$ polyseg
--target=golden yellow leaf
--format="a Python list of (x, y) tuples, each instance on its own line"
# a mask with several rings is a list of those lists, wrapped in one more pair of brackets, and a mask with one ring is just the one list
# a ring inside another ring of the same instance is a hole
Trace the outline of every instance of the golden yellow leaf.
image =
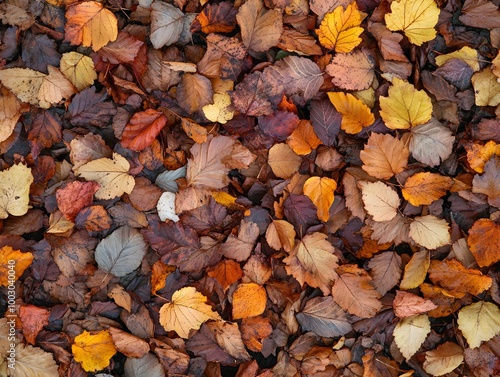
[(408, 129), (415, 126), (426, 123), (431, 119), (432, 111), (432, 103), (430, 97), (422, 90), (416, 90), (413, 85), (398, 78), (394, 78), (393, 84), (388, 91), (388, 97), (380, 97), (380, 114), (387, 127), (394, 129)]
[(419, 245), (429, 249), (434, 249), (451, 243), (451, 238), (449, 232), (449, 225), (446, 220), (438, 218), (432, 215), (427, 215), (425, 216), (415, 217), (413, 222), (410, 225), (409, 236)]
[(109, 42), (116, 40), (118, 33), (117, 17), (109, 10), (104, 8), (101, 3), (94, 1), (88, 1), (73, 5), (68, 7), (66, 12), (65, 37), (65, 42), (69, 42), (74, 45), (82, 45), (87, 47), (91, 46), (94, 51), (97, 51)]
[(364, 205), (366, 211), (372, 216), (374, 221), (391, 221), (397, 214), (397, 210), (400, 204), (400, 199), (396, 191), (391, 188), (391, 187), (380, 181), (373, 182), (361, 181), (360, 184), (362, 192), (362, 198)]
[(500, 144), (496, 144), (492, 139), (483, 145), (477, 143), (467, 142), (463, 144), (467, 152), (467, 160), (471, 168), (480, 173), (484, 173), (484, 167), (487, 161), (494, 155), (500, 155)]
[(437, 65), (440, 66), (444, 64), (447, 61), (451, 59), (459, 59), (465, 61), (473, 70), (475, 72), (479, 71), (480, 67), (479, 62), (479, 56), (478, 51), (467, 46), (464, 46), (459, 50), (446, 54), (436, 56), (435, 60)]
[(400, 289), (404, 289), (404, 290), (416, 288), (423, 283), (426, 277), (428, 269), (430, 265), (430, 254), (428, 250), (423, 250), (418, 252), (414, 253), (412, 257), (405, 267), (404, 272), (403, 278), (400, 284)]
[(295, 244), (295, 239), (296, 233), (292, 224), (284, 220), (273, 220), (269, 225), (266, 231), (266, 241), (268, 242), (269, 246), (276, 250), (280, 250), (282, 247), (286, 252), (290, 252), (294, 248)]
[(417, 352), (431, 330), (430, 321), (426, 314), (422, 314), (406, 318), (400, 320), (396, 326), (393, 333), (395, 342), (404, 357), (408, 360)]
[(214, 191), (210, 193), (213, 198), (214, 198), (216, 202), (224, 206), (233, 210), (243, 210), (246, 208), (245, 207), (235, 202), (237, 198), (223, 191)]
[(18, 164), (0, 172), (0, 219), (4, 219), (8, 217), (9, 214), (16, 216), (21, 216), (27, 213), (29, 207), (29, 198), (30, 186), (34, 179), (30, 168), (22, 164)]
[(211, 319), (220, 320), (221, 318), (217, 312), (212, 311), (211, 306), (205, 303), (207, 299), (204, 295), (196, 291), (195, 287), (185, 287), (176, 291), (172, 296), (171, 302), (162, 306), (159, 312), (159, 318), (160, 324), (164, 327), (166, 331), (176, 331), (179, 336), (183, 338), (188, 338), (190, 329), (198, 330), (203, 323)]
[(209, 104), (202, 107), (202, 110), (207, 119), (213, 122), (218, 122), (224, 124), (233, 118), (235, 112), (231, 108), (231, 99), (228, 93), (227, 92), (223, 93), (214, 93), (213, 98), (213, 104)]
[(107, 330), (103, 330), (94, 335), (86, 331), (75, 337), (72, 347), (72, 352), (75, 360), (80, 363), (85, 371), (90, 372), (95, 372), (105, 368), (109, 365), (111, 357), (117, 352), (111, 336)]
[(480, 346), (483, 341), (488, 341), (500, 332), (500, 309), (494, 303), (482, 301), (480, 301), (464, 307), (459, 311), (457, 323), (460, 330), (469, 344), (470, 348), (475, 348)]
[[(15, 250), (9, 246), (5, 246), (0, 249), (0, 286), (9, 286), (9, 271), (11, 271), (10, 267), (13, 267), (13, 271), (15, 271), (15, 279), (17, 280), (31, 264), (34, 258), (32, 254), (28, 252), (24, 253), (19, 250)], [(11, 261), (15, 263), (9, 262)]]
[(345, 9), (340, 5), (331, 12), (326, 14), (321, 23), (319, 29), (316, 30), (320, 43), (325, 47), (329, 49), (333, 49), (337, 52), (342, 52), (346, 53), (350, 52), (362, 42), (359, 36), (364, 30), (360, 25), (363, 19), (362, 13), (358, 9), (356, 2), (352, 2)]
[(290, 177), (297, 172), (300, 166), (302, 158), (296, 154), (287, 144), (281, 143), (277, 144), (273, 145), (269, 151), (268, 159), (268, 163), (272, 170), (275, 175), (280, 178), (286, 179)]
[(61, 58), (60, 63), (60, 69), (64, 76), (80, 91), (92, 85), (97, 78), (97, 74), (95, 70), (94, 64), (91, 58), (82, 54), (73, 51), (73, 52), (64, 53)]
[(407, 164), (410, 152), (403, 141), (394, 137), (389, 134), (382, 134), (372, 133), (369, 138), (364, 150), (360, 151), (360, 157), (363, 163), (362, 169), (373, 177), (381, 179), (389, 179), (394, 175), (403, 171)]
[(9, 69), (0, 70), (0, 82), (17, 96), (20, 100), (37, 106), (39, 102), (38, 97), (39, 90), (44, 79), (48, 75), (28, 68), (7, 68)]
[(287, 139), (287, 143), (297, 155), (306, 155), (312, 152), (312, 150), (317, 148), (321, 144), (321, 140), (318, 138), (310, 121), (306, 120), (301, 120), (298, 126), (293, 132)]
[(370, 109), (365, 104), (350, 93), (336, 92), (327, 92), (328, 96), (331, 102), (335, 107), (338, 112), (342, 114), (341, 129), (350, 134), (356, 134), (360, 132), (362, 128), (370, 125), (376, 120)]
[(238, 285), (238, 288), (233, 292), (232, 313), (233, 320), (257, 316), (263, 313), (266, 306), (267, 296), (265, 288), (255, 283), (243, 283)]
[(420, 172), (408, 178), (402, 190), (403, 197), (410, 202), (413, 206), (428, 205), (443, 196), (453, 185), (453, 179), (439, 174), (427, 172)]
[(319, 220), (326, 222), (329, 218), (329, 210), (334, 201), (334, 192), (337, 187), (337, 182), (331, 178), (314, 176), (306, 180), (303, 189), (306, 196), (310, 198), (317, 208), (317, 215)]
[(438, 21), (440, 11), (434, 0), (396, 0), (391, 3), (391, 13), (385, 14), (385, 20), (387, 28), (392, 31), (403, 31), (411, 43), (419, 46), (426, 42), (435, 38), (437, 32), (434, 28)]
[(500, 102), (500, 84), (497, 80), (497, 78), (492, 71), (490, 67), (487, 67), (482, 70), (474, 74), (471, 79), (474, 88), (475, 98), (475, 104), (478, 106), (497, 106)]
[(113, 159), (103, 158), (91, 161), (74, 170), (75, 174), (91, 181), (96, 181), (100, 186), (99, 190), (94, 194), (97, 199), (112, 199), (125, 193), (130, 194), (135, 186), (135, 182), (134, 177), (128, 174), (130, 166), (129, 162), (124, 157), (117, 153), (113, 153)]

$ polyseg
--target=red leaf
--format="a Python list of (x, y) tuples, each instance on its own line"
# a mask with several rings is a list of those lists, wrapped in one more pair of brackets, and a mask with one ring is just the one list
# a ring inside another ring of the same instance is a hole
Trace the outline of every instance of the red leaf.
[(154, 140), (165, 126), (167, 122), (166, 116), (160, 111), (150, 109), (145, 110), (147, 111), (135, 113), (125, 128), (122, 135), (121, 143), (123, 147), (136, 151), (140, 151), (146, 148), (152, 144)]

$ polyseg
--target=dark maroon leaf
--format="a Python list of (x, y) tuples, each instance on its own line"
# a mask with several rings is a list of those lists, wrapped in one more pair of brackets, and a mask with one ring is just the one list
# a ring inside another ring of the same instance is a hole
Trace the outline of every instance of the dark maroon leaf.
[(455, 95), (457, 91), (455, 87), (447, 82), (444, 78), (438, 75), (433, 74), (428, 71), (422, 71), (421, 75), (424, 86), (429, 92), (435, 96), (438, 101), (444, 100), (449, 101), (456, 101)]
[(96, 88), (92, 86), (75, 95), (68, 109), (67, 117), (74, 126), (84, 126), (91, 125), (97, 127), (103, 127), (109, 124), (111, 120), (116, 113), (116, 108), (112, 102), (104, 102), (108, 96), (104, 90), (96, 94)]
[(22, 48), (22, 58), (28, 68), (45, 73), (48, 73), (46, 66), (51, 65), (55, 67), (59, 66), (61, 55), (56, 49), (56, 42), (44, 34), (34, 34), (29, 32), (23, 41)]
[(44, 148), (50, 148), (55, 143), (60, 142), (62, 135), (62, 127), (60, 118), (53, 110), (47, 110), (36, 117), (29, 129), (28, 139), (29, 139), (33, 149), (32, 153), (34, 158), (37, 158), (40, 152)]
[(247, 75), (243, 81), (235, 87), (235, 90), (230, 95), (232, 99), (232, 102), (236, 109), (242, 113), (251, 116), (256, 116), (269, 115), (273, 113), (273, 108), (265, 93), (265, 86), (260, 72), (254, 72), (253, 74)]
[(471, 79), (473, 71), (470, 65), (466, 62), (460, 59), (450, 59), (445, 62), (442, 66), (436, 69), (435, 74), (442, 77), (455, 86), (459, 89), (463, 90), (467, 88), (471, 85)]
[(299, 234), (305, 235), (308, 228), (313, 225), (318, 223), (317, 212), (316, 208), (310, 199), (304, 195), (291, 194), (286, 200), (284, 204), (284, 213), (287, 218), (295, 227)]
[(275, 141), (284, 141), (295, 129), (298, 125), (300, 120), (296, 114), (289, 112), (280, 110), (273, 115), (261, 116), (258, 119), (258, 125), (262, 132), (268, 136), (272, 137)]
[(315, 132), (319, 139), (327, 146), (332, 146), (336, 145), (336, 139), (340, 131), (340, 127), (342, 116), (339, 112), (337, 112), (329, 100), (311, 101), (310, 117)]

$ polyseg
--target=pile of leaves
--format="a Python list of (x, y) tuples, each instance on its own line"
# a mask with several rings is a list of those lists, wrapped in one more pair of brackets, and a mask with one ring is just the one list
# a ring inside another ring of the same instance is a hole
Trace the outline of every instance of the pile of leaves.
[[(500, 373), (500, 156), (500, 13), (497, 1), (479, 0), (266, 0), (235, 1), (161, 0), (4, 0), (0, 5), (0, 286), (0, 375), (5, 376), (130, 376), (491, 376)], [(16, 370), (8, 368), (7, 267), (10, 260), (16, 265)]]

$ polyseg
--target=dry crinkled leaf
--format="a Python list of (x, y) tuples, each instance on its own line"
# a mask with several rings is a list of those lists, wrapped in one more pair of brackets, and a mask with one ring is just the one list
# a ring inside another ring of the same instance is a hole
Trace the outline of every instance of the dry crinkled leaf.
[(296, 154), (287, 144), (283, 143), (278, 143), (273, 145), (269, 151), (268, 162), (274, 174), (278, 177), (286, 179), (289, 178), (298, 171), (301, 163), (301, 157)]
[(231, 33), (235, 27), (237, 9), (229, 2), (222, 2), (217, 4), (209, 4), (204, 8), (202, 12), (198, 14), (191, 26), (191, 32), (197, 31), (201, 30), (204, 34), (219, 33)]
[(25, 215), (30, 207), (29, 204), (29, 199), (30, 187), (34, 180), (31, 170), (32, 169), (22, 164), (17, 164), (0, 172), (0, 219), (6, 219), (10, 214), (14, 216), (21, 216)]
[[(485, 194), (488, 198), (488, 203), (493, 206), (500, 208), (500, 185), (497, 183), (500, 182), (500, 156), (493, 156), (485, 165), (484, 174), (480, 176), (475, 174), (472, 184), (473, 182), (472, 192)], [(500, 147), (496, 148), (500, 150)]]
[(24, 253), (19, 250), (16, 250), (11, 247), (6, 245), (0, 249), (0, 286), (9, 286), (9, 276), (13, 276), (8, 272), (11, 271), (12, 262), (9, 261), (14, 261), (14, 269), (15, 273), (14, 277), (16, 280), (20, 278), (24, 272), (31, 264), (34, 258), (33, 254), (28, 252)]
[(87, 180), (96, 181), (101, 186), (95, 194), (97, 199), (112, 199), (125, 193), (130, 194), (135, 186), (135, 179), (128, 173), (130, 166), (129, 162), (124, 157), (117, 153), (113, 153), (113, 159), (103, 158), (91, 161), (73, 170), (77, 176), (81, 176)]
[(497, 78), (492, 71), (490, 67), (487, 67), (482, 70), (474, 74), (471, 79), (474, 88), (475, 98), (475, 104), (478, 106), (496, 106), (500, 104), (500, 82), (497, 81)]
[(184, 74), (177, 88), (177, 100), (180, 107), (188, 113), (191, 114), (201, 110), (206, 105), (212, 103), (213, 93), (212, 85), (209, 79), (199, 74)]
[(147, 250), (147, 245), (142, 236), (137, 230), (128, 226), (123, 226), (104, 239), (97, 245), (95, 253), (95, 259), (100, 269), (107, 273), (120, 277), (125, 276), (140, 266), (142, 260)]
[(398, 208), (400, 204), (400, 198), (394, 189), (380, 181), (372, 182), (362, 181), (358, 184), (361, 186), (362, 198), (366, 211), (372, 216), (374, 221), (390, 221), (396, 216)]
[(448, 190), (453, 186), (453, 179), (449, 177), (434, 173), (426, 172), (420, 172), (409, 177), (402, 188), (403, 197), (407, 200), (414, 206), (429, 205), (436, 200), (445, 195)]
[(480, 270), (465, 268), (461, 263), (454, 259), (442, 261), (432, 260), (428, 271), (429, 277), (433, 284), (440, 286), (451, 292), (456, 292), (469, 293), (476, 296), (490, 288), (492, 284), (492, 279), (488, 276), (483, 275)]
[(326, 235), (318, 232), (314, 232), (306, 235), (302, 240), (297, 243), (295, 247), (283, 261), (286, 265), (287, 273), (291, 274), (301, 284), (307, 283), (310, 287), (320, 288), (325, 295), (329, 294), (333, 282), (338, 276), (335, 270), (338, 264), (338, 257), (334, 255), (335, 249), (327, 239)]
[(89, 57), (74, 51), (63, 54), (60, 61), (60, 69), (64, 76), (80, 91), (92, 85), (97, 78), (97, 74), (92, 59)]
[(432, 215), (415, 217), (413, 222), (410, 225), (410, 229), (409, 236), (419, 245), (429, 249), (435, 249), (442, 246), (450, 244), (451, 240), (449, 230), (449, 225), (446, 220), (438, 218)]
[(422, 250), (415, 253), (405, 267), (404, 272), (403, 278), (399, 286), (400, 289), (412, 289), (417, 287), (424, 282), (425, 278), (426, 278), (428, 269), (430, 265), (430, 252), (427, 250)]
[(344, 188), (346, 207), (348, 208), (352, 215), (357, 217), (364, 221), (366, 216), (362, 200), (362, 196), (361, 191), (357, 185), (357, 181), (351, 173), (345, 172), (342, 182)]
[(432, 167), (438, 165), (451, 155), (455, 138), (449, 128), (442, 126), (440, 122), (433, 118), (428, 123), (411, 128), (411, 138), (409, 144), (409, 149), (415, 159)]
[(58, 366), (54, 360), (52, 352), (45, 352), (43, 349), (29, 345), (26, 346), (21, 343), (16, 345), (15, 352), (15, 372), (8, 376), (17, 377), (59, 377)]
[(350, 134), (357, 134), (365, 127), (371, 125), (375, 120), (375, 118), (368, 106), (367, 106), (360, 100), (349, 93), (337, 92), (328, 92), (328, 97), (338, 112), (342, 114), (341, 129)]
[(136, 57), (144, 43), (144, 42), (138, 39), (126, 32), (120, 31), (115, 41), (110, 42), (99, 50), (99, 55), (102, 56), (103, 60), (113, 64), (128, 63), (132, 63)]
[(0, 4), (0, 19), (5, 24), (17, 26), (21, 30), (27, 30), (33, 25), (35, 21), (35, 17), (28, 11), (29, 5), (27, 0), (22, 1), (16, 0), (8, 0)]
[(296, 233), (293, 225), (288, 222), (284, 220), (273, 220), (269, 225), (266, 231), (266, 240), (270, 247), (276, 250), (280, 250), (282, 248), (289, 254), (295, 245), (295, 239)]
[(233, 320), (257, 316), (263, 313), (266, 307), (267, 297), (265, 288), (255, 283), (243, 283), (238, 285), (237, 289), (234, 292), (232, 298), (232, 316)]
[(109, 365), (111, 357), (117, 352), (111, 336), (107, 330), (102, 330), (96, 334), (92, 334), (86, 331), (75, 337), (72, 347), (72, 352), (75, 360), (80, 363), (83, 369), (88, 372), (95, 372), (105, 368)]
[(357, 2), (351, 2), (345, 9), (342, 5), (337, 7), (331, 12), (326, 14), (316, 32), (320, 42), (325, 48), (334, 50), (339, 53), (346, 53), (351, 52), (354, 48), (360, 44), (362, 40), (359, 36), (364, 30), (360, 25), (364, 16), (358, 9)]
[(329, 210), (334, 201), (334, 192), (337, 187), (336, 181), (327, 177), (311, 177), (306, 180), (303, 187), (304, 195), (310, 198), (317, 208), (317, 214), (319, 220), (327, 222), (330, 216)]
[(402, 270), (402, 260), (398, 253), (386, 251), (378, 254), (371, 258), (368, 264), (373, 281), (373, 285), (378, 292), (383, 296), (400, 282)]
[(370, 87), (375, 77), (374, 66), (375, 68), (375, 62), (368, 49), (363, 48), (361, 49), (347, 54), (339, 53), (334, 56), (330, 64), (326, 67), (325, 71), (332, 77), (332, 83), (342, 89), (347, 90), (364, 90)]
[(427, 315), (423, 314), (402, 319), (399, 321), (394, 330), (393, 334), (396, 344), (404, 357), (408, 360), (416, 353), (431, 331), (430, 321)]
[(65, 37), (64, 41), (69, 42), (74, 45), (82, 45), (87, 47), (91, 46), (94, 51), (97, 51), (109, 42), (116, 40), (118, 33), (117, 17), (109, 10), (104, 8), (102, 4), (96, 1), (88, 1), (69, 6), (66, 12)]
[[(140, 358), (145, 356), (150, 351), (150, 347), (148, 343), (144, 340), (125, 331), (112, 327), (111, 326), (108, 330), (112, 338), (117, 351), (123, 354), (128, 357), (135, 358)], [(151, 376), (150, 374), (147, 375)]]
[(83, 182), (75, 181), (67, 184), (67, 186), (56, 191), (56, 198), (58, 207), (67, 220), (74, 222), (77, 215), (82, 209), (91, 205), (93, 201), (93, 196), (99, 190), (99, 185), (95, 182)]
[(462, 347), (453, 342), (447, 342), (438, 346), (435, 350), (427, 351), (423, 365), (425, 371), (433, 376), (441, 376), (450, 373), (461, 365), (464, 359), (464, 351)]
[(479, 71), (480, 67), (479, 62), (479, 56), (478, 51), (468, 46), (464, 46), (459, 50), (446, 54), (435, 56), (436, 65), (441, 66), (447, 61), (453, 59), (459, 59), (465, 61), (473, 70), (475, 72)]
[(372, 284), (372, 279), (364, 269), (360, 269), (356, 265), (346, 264), (337, 268), (338, 277), (335, 282), (332, 288), (332, 297), (342, 308), (352, 314), (362, 318), (372, 318), (381, 310), (382, 304), (380, 300), (381, 296)]
[(306, 155), (310, 153), (319, 146), (321, 142), (314, 131), (310, 121), (305, 120), (301, 120), (297, 127), (287, 139), (287, 143), (297, 155)]
[(236, 18), (238, 24), (241, 30), (241, 38), (245, 46), (250, 50), (258, 52), (266, 51), (278, 44), (283, 28), (282, 14), (276, 9), (266, 9), (263, 4), (262, 0), (249, 0), (239, 8)]
[(422, 90), (416, 90), (413, 85), (396, 77), (392, 81), (393, 85), (388, 89), (388, 97), (380, 97), (380, 115), (388, 128), (393, 129), (408, 129), (418, 125), (427, 123), (431, 118), (432, 112), (432, 103), (430, 97)]
[(405, 318), (424, 313), (437, 308), (437, 306), (432, 301), (408, 292), (398, 290), (394, 299), (393, 304), (394, 312), (397, 317), (401, 318)]
[(166, 331), (176, 331), (179, 336), (183, 338), (188, 338), (190, 329), (197, 330), (205, 322), (211, 319), (218, 320), (222, 320), (217, 312), (213, 312), (211, 306), (205, 303), (207, 298), (200, 293), (193, 287), (185, 287), (176, 291), (172, 296), (171, 302), (164, 304), (161, 308), (159, 313), (160, 317), (160, 322)]
[(372, 133), (369, 138), (367, 143), (362, 151), (360, 151), (360, 157), (364, 164), (362, 167), (367, 173), (376, 178), (383, 179), (389, 179), (394, 175), (402, 172), (408, 163), (408, 158), (410, 153), (403, 141), (394, 137), (389, 134), (382, 134)]
[(480, 267), (488, 266), (500, 260), (500, 225), (489, 219), (478, 219), (469, 230), (469, 235), (467, 240), (470, 250)]
[(158, 1), (154, 1), (151, 7), (151, 30), (150, 39), (152, 44), (155, 49), (159, 49), (164, 46), (168, 46), (177, 42), (182, 34), (184, 14), (176, 7), (167, 3)]
[(488, 341), (500, 332), (500, 309), (494, 303), (482, 301), (463, 307), (458, 314), (458, 327), (466, 339), (471, 349), (472, 348), (479, 347), (483, 341)]
[(391, 13), (385, 14), (385, 21), (388, 29), (392, 31), (403, 31), (411, 43), (420, 46), (425, 42), (435, 39), (436, 33), (435, 27), (438, 21), (440, 11), (434, 0), (396, 0), (391, 3)]

